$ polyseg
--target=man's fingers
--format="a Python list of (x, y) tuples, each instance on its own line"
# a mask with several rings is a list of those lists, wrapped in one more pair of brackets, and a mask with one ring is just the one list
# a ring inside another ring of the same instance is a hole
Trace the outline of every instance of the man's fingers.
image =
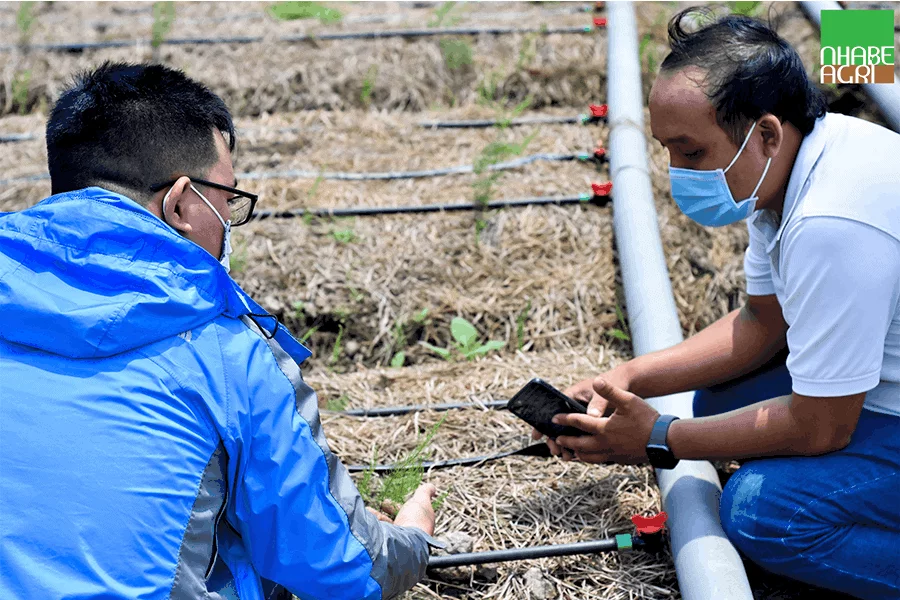
[(426, 483), (419, 486), (415, 492), (414, 497), (418, 500), (425, 502), (431, 502), (437, 493), (437, 489), (434, 485), (430, 483)]
[(393, 520), (389, 516), (374, 509), (370, 507), (367, 507), (367, 510), (371, 512), (372, 514), (376, 516), (379, 521), (390, 523), (393, 523)]
[(554, 440), (548, 438), (546, 442), (550, 450), (552, 456), (560, 456), (561, 452), (560, 448)]
[(607, 420), (596, 416), (574, 413), (557, 414), (553, 419), (554, 423), (565, 426), (570, 426), (592, 434), (602, 434)]
[(602, 441), (594, 436), (560, 436), (557, 440), (558, 444), (568, 450), (577, 453), (597, 453), (606, 452), (607, 449), (601, 447)]
[(623, 410), (627, 410), (636, 396), (633, 394), (615, 386), (602, 377), (598, 377), (593, 382), (594, 392), (608, 400), (610, 405), (616, 409)]
[(544, 435), (537, 430), (532, 428), (532, 432), (531, 436), (533, 440), (540, 440), (543, 436)]

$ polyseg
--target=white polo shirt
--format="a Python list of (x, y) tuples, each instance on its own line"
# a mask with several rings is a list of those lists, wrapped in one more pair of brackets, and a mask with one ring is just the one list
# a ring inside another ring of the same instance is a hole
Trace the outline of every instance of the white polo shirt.
[(751, 239), (744, 260), (748, 295), (776, 295), (789, 328), (787, 335), (789, 354), (787, 361), (794, 392), (808, 396), (831, 397), (867, 392), (864, 409), (900, 416), (900, 134), (860, 119), (828, 113), (803, 141), (790, 177), (782, 217), (767, 209), (757, 211), (747, 220)]

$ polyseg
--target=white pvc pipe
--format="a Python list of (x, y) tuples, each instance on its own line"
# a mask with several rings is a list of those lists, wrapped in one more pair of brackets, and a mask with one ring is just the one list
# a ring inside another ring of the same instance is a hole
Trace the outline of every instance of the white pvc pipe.
[[(862, 84), (863, 88), (876, 104), (891, 128), (900, 133), (900, 85), (896, 82), (892, 84)], [(817, 28), (821, 29), (821, 10), (843, 10), (837, 1), (800, 1), (801, 7), (809, 19), (814, 22)]]
[[(637, 31), (632, 2), (607, 2), (608, 24), (608, 83), (610, 172), (614, 185), (614, 226), (634, 352), (639, 355), (673, 346), (683, 340), (660, 237), (648, 166)], [(709, 462), (682, 460), (674, 470), (656, 470), (663, 505), (668, 514), (671, 544), (680, 589), (684, 600), (752, 600), (753, 596), (739, 555), (724, 533), (718, 515), (721, 487), (717, 473)], [(660, 413), (692, 418), (692, 393), (682, 393), (648, 400)]]

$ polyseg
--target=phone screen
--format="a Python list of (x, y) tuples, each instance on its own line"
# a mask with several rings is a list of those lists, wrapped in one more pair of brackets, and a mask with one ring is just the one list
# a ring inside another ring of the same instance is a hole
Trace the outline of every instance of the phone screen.
[(531, 425), (540, 432), (552, 439), (562, 435), (576, 436), (586, 434), (582, 430), (566, 426), (562, 426), (552, 423), (552, 418), (559, 413), (571, 413), (575, 412), (586, 413), (586, 407), (570, 398), (540, 379), (533, 379), (516, 394), (508, 403), (508, 408), (511, 412)]

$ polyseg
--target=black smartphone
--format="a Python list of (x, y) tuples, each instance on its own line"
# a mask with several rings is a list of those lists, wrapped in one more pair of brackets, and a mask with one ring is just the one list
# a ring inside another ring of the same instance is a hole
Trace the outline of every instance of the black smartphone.
[(586, 435), (584, 431), (572, 427), (559, 425), (552, 423), (552, 418), (558, 413), (587, 413), (587, 407), (583, 404), (572, 399), (541, 379), (535, 377), (510, 399), (507, 406), (508, 410), (529, 424), (543, 434), (553, 439), (563, 435), (570, 436)]

